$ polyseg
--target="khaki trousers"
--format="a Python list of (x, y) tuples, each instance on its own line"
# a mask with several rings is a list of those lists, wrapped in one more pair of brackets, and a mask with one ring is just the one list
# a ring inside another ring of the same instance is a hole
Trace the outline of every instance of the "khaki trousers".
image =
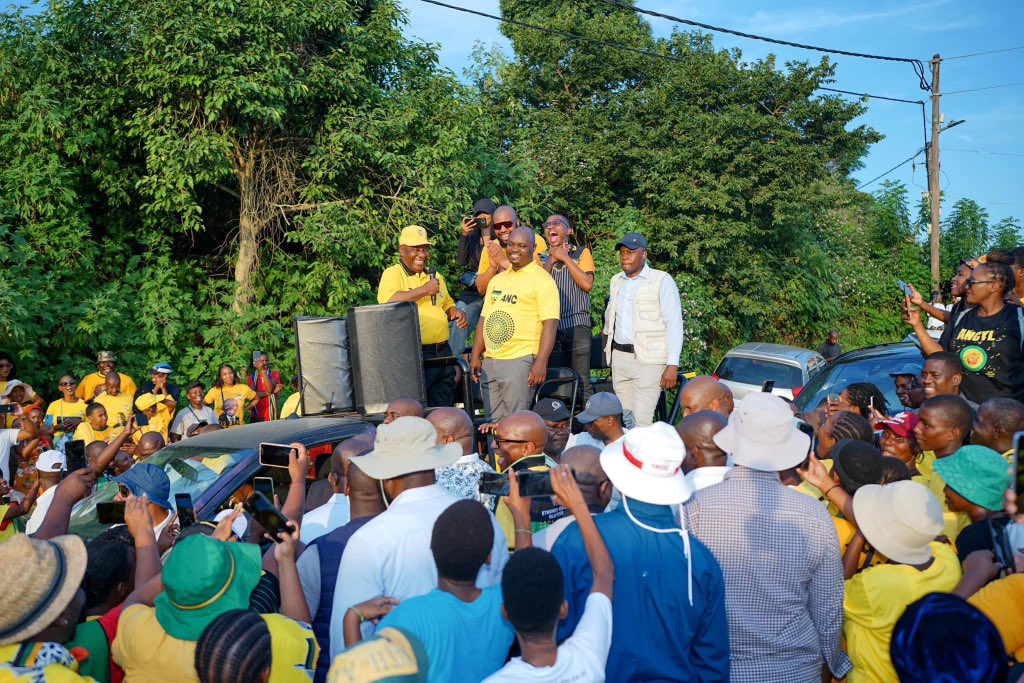
[(652, 424), (655, 410), (661, 391), (660, 384), (666, 365), (645, 364), (638, 362), (634, 354), (613, 349), (611, 360), (613, 390), (623, 406), (625, 413), (632, 413), (634, 425), (640, 427)]

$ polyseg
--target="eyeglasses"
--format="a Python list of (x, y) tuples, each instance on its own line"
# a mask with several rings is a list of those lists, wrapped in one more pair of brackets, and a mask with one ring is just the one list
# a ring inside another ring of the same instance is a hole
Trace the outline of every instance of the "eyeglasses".
[(128, 486), (122, 483), (118, 483), (118, 488), (120, 495), (125, 498), (131, 497), (131, 492)]
[(13, 364), (4, 362), (6, 363), (0, 363), (0, 368), (12, 368), (13, 366)]
[(554, 220), (545, 223), (542, 227), (547, 228), (557, 226), (561, 226), (566, 228), (570, 227), (566, 223), (560, 220)]
[(492, 224), (495, 229), (503, 229), (513, 227), (515, 222), (513, 221), (503, 221), (501, 222), (496, 222)]
[(65, 387), (63, 386), (75, 386), (77, 382), (71, 381), (69, 382), (61, 382), (60, 381), (59, 386)]
[(495, 433), (492, 437), (496, 443), (510, 443), (521, 444), (530, 443), (530, 440), (521, 440), (507, 439), (503, 438), (496, 434)]
[(965, 286), (969, 288), (975, 285), (980, 284), (988, 284), (995, 283), (998, 281), (992, 280), (985, 281), (975, 280), (971, 278), (968, 278), (965, 282)]

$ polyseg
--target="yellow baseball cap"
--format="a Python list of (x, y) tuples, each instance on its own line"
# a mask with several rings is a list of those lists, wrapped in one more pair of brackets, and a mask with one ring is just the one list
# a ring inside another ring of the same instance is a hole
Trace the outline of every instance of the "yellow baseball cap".
[(426, 231), (423, 227), (416, 225), (410, 225), (403, 229), (400, 236), (399, 245), (408, 246), (414, 246), (431, 245)]

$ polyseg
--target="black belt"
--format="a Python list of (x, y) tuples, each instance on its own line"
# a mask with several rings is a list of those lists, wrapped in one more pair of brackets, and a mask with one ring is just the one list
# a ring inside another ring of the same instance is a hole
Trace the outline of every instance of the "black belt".
[(424, 351), (437, 351), (450, 350), (448, 342), (438, 342), (440, 343), (428, 344), (423, 344), (422, 347)]
[(612, 349), (628, 353), (635, 353), (634, 344), (620, 344), (613, 341), (612, 344)]

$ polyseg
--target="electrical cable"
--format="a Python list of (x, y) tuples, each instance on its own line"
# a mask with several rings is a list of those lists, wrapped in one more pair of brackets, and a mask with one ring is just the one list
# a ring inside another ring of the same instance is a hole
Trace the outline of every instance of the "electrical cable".
[(990, 155), (1014, 157), (1024, 157), (1024, 154), (997, 152), (961, 149), (948, 147), (942, 147), (942, 151), (950, 151), (983, 155)]
[(926, 146), (928, 143), (928, 129), (927, 116), (925, 106), (925, 102), (921, 100), (908, 100), (904, 99), (873, 95), (869, 93), (861, 93), (819, 86), (817, 89), (833, 92), (871, 98), (902, 103), (915, 104), (920, 106), (922, 119), (923, 131), (923, 137)]
[(671, 21), (701, 28), (711, 31), (725, 33), (749, 39), (757, 40), (774, 44), (832, 54), (869, 59), (908, 63), (912, 65), (919, 80), (920, 89), (931, 91), (931, 84), (927, 81), (925, 67), (921, 60), (909, 58), (886, 56), (828, 48), (793, 42), (757, 35), (686, 19), (630, 5), (619, 0), (599, 0), (606, 4), (654, 17), (666, 19)]
[(924, 149), (919, 149), (914, 155), (905, 160), (881, 174), (870, 180), (856, 187), (855, 189), (859, 190), (871, 184), (914, 160)]
[(942, 96), (946, 96), (954, 94), (969, 93), (979, 91), (1012, 87), (1024, 85), (1024, 82), (1018, 82), (1016, 83), (1002, 84), (1000, 85), (990, 86), (945, 92), (941, 93)]
[(942, 58), (945, 61), (960, 59), (1006, 52), (1020, 50), (1024, 49), (1024, 46), (1018, 46), (1009, 48), (987, 51)]

